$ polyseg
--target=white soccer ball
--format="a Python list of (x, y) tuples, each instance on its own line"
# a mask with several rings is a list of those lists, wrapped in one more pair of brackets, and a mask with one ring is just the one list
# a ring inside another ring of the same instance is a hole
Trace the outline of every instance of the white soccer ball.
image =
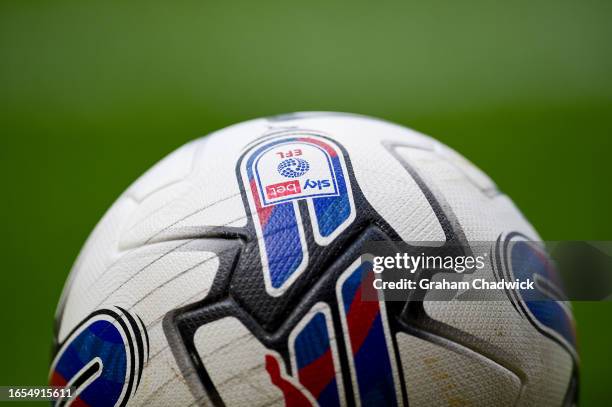
[[(431, 138), (401, 126), (368, 117), (336, 113), (299, 113), (253, 120), (234, 125), (182, 146), (148, 171), (120, 196), (91, 234), (71, 272), (58, 307), (56, 322), (56, 347), (50, 375), (50, 384), (75, 387), (73, 405), (104, 406), (136, 405), (159, 406), (224, 405), (232, 406), (441, 405), (500, 405), (553, 406), (573, 404), (577, 393), (577, 360), (571, 312), (553, 302), (534, 307), (512, 291), (484, 301), (414, 301), (409, 303), (361, 301), (361, 246), (370, 239), (412, 242), (503, 242), (515, 238), (538, 241), (538, 234), (512, 203), (487, 176), (453, 150)], [(481, 272), (493, 277), (497, 264), (494, 260)], [(497, 260), (508, 268), (506, 254), (500, 249)]]

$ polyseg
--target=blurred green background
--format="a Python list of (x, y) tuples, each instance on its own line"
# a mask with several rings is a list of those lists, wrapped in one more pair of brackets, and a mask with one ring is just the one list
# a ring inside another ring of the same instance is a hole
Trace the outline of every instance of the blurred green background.
[[(54, 310), (66, 275), (90, 230), (118, 195), (149, 166), (186, 141), (246, 119), (292, 111), (315, 110), (349, 111), (381, 117), (426, 132), (455, 148), (485, 170), (516, 203), (546, 239), (611, 239), (612, 111), (612, 1), (459, 1), (239, 2), (9, 1), (0, 1), (0, 169), (2, 176), (2, 290), (0, 294), (0, 385), (38, 385), (46, 383)], [(599, 405), (610, 398), (612, 324), (611, 303), (575, 303), (582, 361), (581, 397), (584, 405)]]

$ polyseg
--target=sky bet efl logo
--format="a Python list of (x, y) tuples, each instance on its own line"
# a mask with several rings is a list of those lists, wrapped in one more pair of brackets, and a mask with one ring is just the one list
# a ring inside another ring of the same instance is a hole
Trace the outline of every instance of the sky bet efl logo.
[[(281, 295), (308, 266), (309, 256), (305, 228), (311, 229), (315, 245), (325, 246), (332, 242), (355, 218), (354, 204), (345, 161), (340, 149), (334, 142), (319, 135), (306, 132), (293, 132), (284, 136), (266, 140), (245, 152), (239, 164), (241, 178), (258, 240), (266, 289), (273, 296)], [(302, 220), (302, 211), (308, 211), (309, 223)]]
[(307, 141), (296, 141), (281, 143), (261, 152), (252, 164), (252, 169), (257, 188), (262, 200), (262, 205), (267, 206), (298, 199), (322, 197), (338, 196), (337, 178), (333, 168), (332, 159), (328, 151), (321, 146)]

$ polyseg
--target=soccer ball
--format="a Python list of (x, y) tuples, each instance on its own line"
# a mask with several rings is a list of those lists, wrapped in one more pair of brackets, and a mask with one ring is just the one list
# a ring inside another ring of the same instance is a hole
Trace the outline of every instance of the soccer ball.
[(454, 151), (431, 138), (395, 124), (363, 116), (337, 113), (297, 113), (239, 123), (181, 147), (152, 168), (123, 193), (93, 231), (72, 269), (57, 310), (54, 353), (49, 380), (52, 385), (74, 387), (72, 404), (92, 407), (133, 405), (162, 406), (220, 405), (236, 406), (445, 405), (571, 405), (577, 398), (578, 382), (574, 324), (569, 307), (554, 301), (532, 303), (523, 299), (520, 292), (500, 292), (489, 300), (415, 301), (363, 301), (362, 248), (367, 241), (418, 242), (498, 242), (492, 261), (481, 272), (490, 275), (511, 270), (514, 258), (505, 252), (506, 243), (515, 239), (539, 242), (538, 234), (512, 203), (487, 176)]

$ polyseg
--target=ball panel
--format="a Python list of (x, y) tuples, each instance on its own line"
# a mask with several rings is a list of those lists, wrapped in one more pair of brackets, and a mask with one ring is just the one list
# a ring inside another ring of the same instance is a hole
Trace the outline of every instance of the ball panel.
[(452, 405), (491, 406), (499, 406), (516, 405), (521, 391), (522, 384), (520, 378), (511, 371), (483, 356), (459, 347), (444, 346), (409, 334), (399, 333), (397, 337), (408, 390), (408, 400), (411, 406)]
[(217, 391), (227, 405), (246, 405), (259, 406), (277, 404), (282, 404), (284, 399), (282, 391), (271, 382), (270, 376), (266, 369), (266, 356), (271, 355), (275, 358), (274, 352), (264, 347), (260, 342), (237, 318), (227, 317), (200, 327), (196, 332), (194, 339), (197, 351)]

